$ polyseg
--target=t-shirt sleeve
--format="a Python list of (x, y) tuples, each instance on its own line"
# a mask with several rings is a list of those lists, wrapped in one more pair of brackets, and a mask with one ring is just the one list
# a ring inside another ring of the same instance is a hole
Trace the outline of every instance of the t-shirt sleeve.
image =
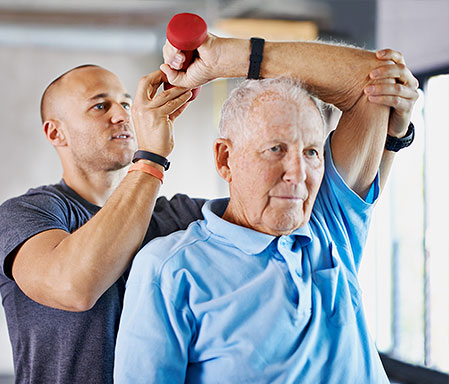
[(327, 223), (333, 242), (336, 244), (337, 248), (342, 247), (347, 248), (349, 243), (350, 249), (342, 253), (352, 256), (342, 260), (345, 264), (353, 273), (357, 273), (360, 264), (363, 248), (365, 244), (371, 217), (373, 207), (379, 196), (379, 178), (377, 174), (365, 199), (363, 199), (352, 190), (345, 182), (337, 170), (333, 161), (330, 142), (332, 137), (329, 137), (325, 146), (325, 172), (320, 190), (314, 207), (316, 215), (323, 215), (322, 219)]
[(177, 194), (169, 200), (167, 198), (163, 197), (158, 198), (155, 206), (150, 224), (142, 245), (142, 247), (154, 238), (167, 235), (176, 231), (186, 229), (190, 223), (199, 219), (204, 219), (201, 211), (202, 207), (207, 200), (203, 199), (193, 199), (183, 194)]
[(0, 223), (1, 227), (0, 236), (0, 254), (1, 272), (10, 279), (11, 277), (5, 269), (7, 257), (20, 245), (33, 236), (44, 231), (52, 229), (61, 229), (69, 232), (67, 213), (63, 201), (58, 199), (55, 195), (48, 193), (44, 192), (31, 193), (8, 200), (0, 206)]

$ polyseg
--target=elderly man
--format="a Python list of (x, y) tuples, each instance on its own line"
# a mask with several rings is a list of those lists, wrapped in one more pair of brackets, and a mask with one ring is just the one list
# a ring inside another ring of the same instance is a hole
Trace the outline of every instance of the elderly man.
[[(203, 208), (204, 220), (191, 224), (188, 229), (150, 243), (135, 258), (128, 281), (116, 348), (115, 381), (124, 383), (389, 383), (368, 332), (362, 306), (357, 274), (372, 209), (380, 193), (379, 166), (389, 167), (391, 158), (384, 151), (389, 109), (371, 103), (364, 94), (344, 112), (337, 128), (327, 139), (319, 104), (293, 79), (278, 78), (269, 80), (249, 80), (233, 92), (223, 108), (220, 126), (221, 137), (214, 144), (215, 163), (218, 173), (229, 185), (230, 198), (210, 201)], [(405, 117), (398, 125), (407, 125)]]

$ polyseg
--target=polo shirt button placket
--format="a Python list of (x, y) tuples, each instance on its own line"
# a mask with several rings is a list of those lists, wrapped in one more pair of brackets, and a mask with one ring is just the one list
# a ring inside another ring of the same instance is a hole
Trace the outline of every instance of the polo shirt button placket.
[(300, 316), (301, 320), (308, 319), (311, 313), (311, 279), (307, 277), (307, 272), (303, 271), (302, 260), (304, 256), (302, 248), (297, 249), (296, 253), (292, 248), (295, 240), (290, 237), (283, 237), (279, 239), (278, 252), (283, 256), (288, 268), (291, 277), (295, 285), (298, 295), (299, 300), (297, 306), (297, 314)]

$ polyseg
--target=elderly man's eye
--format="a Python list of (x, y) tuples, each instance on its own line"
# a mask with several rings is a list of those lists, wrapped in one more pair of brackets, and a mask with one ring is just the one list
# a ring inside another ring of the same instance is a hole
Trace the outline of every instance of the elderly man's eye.
[(270, 152), (275, 153), (281, 152), (282, 148), (281, 145), (276, 145), (272, 147), (269, 150)]
[(313, 149), (309, 149), (306, 151), (306, 155), (310, 157), (317, 157), (319, 154), (317, 150)]

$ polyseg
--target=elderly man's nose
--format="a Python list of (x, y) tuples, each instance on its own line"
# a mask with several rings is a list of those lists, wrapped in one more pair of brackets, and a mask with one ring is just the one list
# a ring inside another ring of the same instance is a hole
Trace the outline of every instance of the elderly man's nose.
[(304, 164), (299, 158), (300, 157), (296, 157), (291, 159), (286, 163), (285, 167), (284, 180), (291, 183), (297, 184), (306, 180), (306, 173), (305, 169)]

